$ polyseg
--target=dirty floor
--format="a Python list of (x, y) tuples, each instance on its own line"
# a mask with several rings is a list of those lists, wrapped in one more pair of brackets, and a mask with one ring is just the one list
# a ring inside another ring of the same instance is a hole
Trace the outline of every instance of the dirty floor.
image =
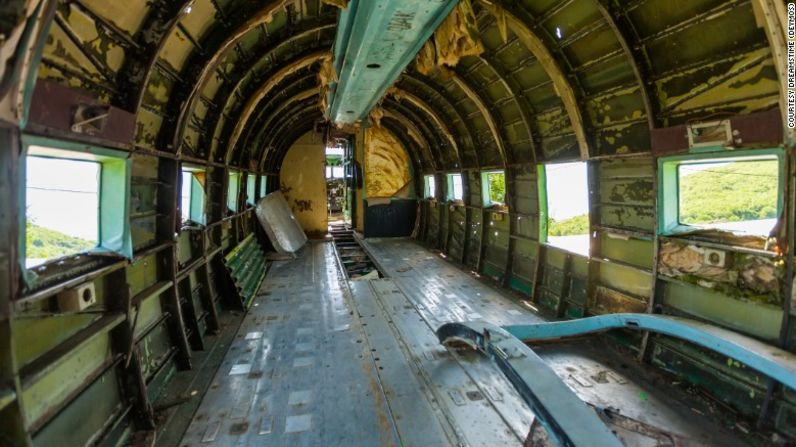
[[(182, 440), (184, 446), (216, 445), (231, 446), (339, 446), (522, 445), (534, 421), (533, 415), (501, 373), (487, 359), (477, 354), (448, 353), (437, 341), (433, 330), (448, 321), (483, 319), (499, 324), (541, 321), (539, 315), (414, 242), (406, 239), (371, 239), (363, 244), (387, 277), (368, 281), (348, 281), (342, 276), (333, 243), (311, 241), (295, 260), (274, 262), (256, 299)], [(611, 426), (628, 445), (661, 445), (682, 444), (733, 445), (740, 442), (737, 434), (719, 424), (707, 408), (695, 408), (693, 396), (642, 369), (631, 359), (606, 348), (599, 338), (588, 341), (543, 346), (537, 350), (582, 399), (611, 416)]]

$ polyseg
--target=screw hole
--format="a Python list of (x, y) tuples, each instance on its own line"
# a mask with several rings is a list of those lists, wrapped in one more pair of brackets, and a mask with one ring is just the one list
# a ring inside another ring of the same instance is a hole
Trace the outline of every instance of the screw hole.
[(381, 68), (381, 65), (376, 63), (370, 63), (372, 64), (367, 64), (366, 67), (372, 69), (376, 69)]

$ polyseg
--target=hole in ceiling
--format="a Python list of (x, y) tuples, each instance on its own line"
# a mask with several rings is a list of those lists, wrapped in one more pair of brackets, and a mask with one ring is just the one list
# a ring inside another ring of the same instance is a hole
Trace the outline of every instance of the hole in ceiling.
[(381, 65), (376, 63), (373, 63), (366, 65), (366, 67), (372, 69), (376, 69), (381, 68)]
[(355, 112), (350, 110), (345, 112), (348, 114), (354, 114)]
[(556, 27), (555, 32), (556, 32), (556, 36), (560, 39), (563, 37), (563, 33), (560, 27)]

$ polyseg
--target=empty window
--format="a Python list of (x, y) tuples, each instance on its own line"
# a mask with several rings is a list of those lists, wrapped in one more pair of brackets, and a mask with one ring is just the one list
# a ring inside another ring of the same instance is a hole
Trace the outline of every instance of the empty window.
[(326, 149), (326, 179), (336, 179), (343, 178), (344, 175), (343, 164), (344, 149), (340, 147), (331, 147)]
[[(676, 202), (677, 206), (676, 221), (673, 215), (664, 229), (685, 231), (701, 229), (716, 229), (752, 235), (767, 236), (773, 228), (779, 213), (781, 197), (780, 176), (780, 161), (776, 155), (763, 156), (722, 158), (696, 160), (683, 160), (676, 163), (676, 171), (673, 167), (663, 168), (676, 176)], [(673, 200), (675, 197), (667, 196), (664, 200)]]
[(255, 196), (256, 188), (256, 176), (252, 174), (247, 174), (246, 202), (250, 205), (254, 205), (256, 200)]
[(181, 216), (183, 222), (191, 221), (197, 223), (206, 224), (205, 213), (205, 193), (204, 189), (205, 179), (205, 173), (202, 169), (184, 166), (182, 170), (181, 205)]
[(428, 199), (432, 199), (436, 197), (436, 188), (435, 177), (432, 175), (424, 175), (424, 198)]
[(456, 201), (463, 200), (463, 187), (462, 178), (461, 174), (447, 174), (448, 192), (448, 200), (452, 201)]
[(266, 175), (262, 175), (261, 177), (260, 175), (260, 186), (259, 188), (260, 192), (259, 197), (262, 198), (266, 196), (267, 194), (267, 177)]
[(484, 206), (505, 205), (505, 200), (506, 189), (505, 184), (505, 173), (502, 171), (488, 171), (482, 173), (482, 186), (483, 190)]
[(589, 208), (587, 164), (583, 162), (551, 164), (543, 166), (544, 172), (547, 214), (547, 231), (546, 238), (548, 244), (576, 253), (588, 256), (589, 252)]
[(34, 267), (51, 260), (88, 251), (96, 247), (99, 241), (99, 200), (101, 163), (90, 161), (29, 156), (26, 159), (26, 268)]
[(227, 204), (228, 209), (233, 212), (238, 212), (238, 198), (240, 190), (240, 173), (236, 171), (229, 171), (228, 176)]

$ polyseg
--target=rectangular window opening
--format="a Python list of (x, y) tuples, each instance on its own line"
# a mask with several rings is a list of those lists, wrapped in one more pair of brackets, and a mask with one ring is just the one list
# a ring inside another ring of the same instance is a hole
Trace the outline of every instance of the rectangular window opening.
[(255, 205), (256, 197), (255, 198), (256, 188), (256, 176), (252, 174), (247, 174), (246, 201), (247, 204), (252, 206)]
[(326, 147), (326, 179), (339, 179), (344, 177), (343, 169), (343, 163), (344, 149), (341, 147)]
[(488, 207), (505, 205), (506, 190), (505, 181), (505, 173), (502, 171), (488, 171), (482, 173), (482, 186), (483, 190), (484, 206)]
[(588, 256), (590, 243), (588, 177), (586, 161), (569, 163), (548, 164), (544, 166), (547, 215), (547, 232), (546, 236), (547, 244), (575, 253)]
[(86, 252), (99, 246), (99, 226), (100, 186), (102, 167), (100, 163), (92, 161), (32, 156), (27, 156), (25, 189), (26, 217), (25, 264), (27, 268), (35, 267), (52, 260)]
[(677, 224), (686, 230), (715, 229), (750, 235), (768, 236), (775, 224), (779, 213), (780, 189), (780, 162), (776, 156), (748, 157), (683, 161), (677, 164)]
[(424, 198), (428, 199), (432, 199), (436, 198), (436, 181), (435, 176), (431, 175), (424, 175)]
[(190, 222), (201, 224), (206, 224), (205, 211), (205, 182), (206, 176), (205, 171), (197, 167), (183, 166), (181, 173), (182, 177), (181, 196), (181, 217), (183, 223)]
[(228, 174), (227, 204), (228, 209), (233, 213), (238, 213), (238, 198), (240, 191), (240, 178), (241, 174), (239, 172), (230, 170)]
[(447, 174), (448, 186), (448, 200), (453, 201), (459, 201), (463, 200), (463, 185), (462, 178), (461, 174), (456, 173), (456, 174)]
[(260, 176), (259, 198), (264, 198), (267, 194), (267, 175), (264, 175)]

